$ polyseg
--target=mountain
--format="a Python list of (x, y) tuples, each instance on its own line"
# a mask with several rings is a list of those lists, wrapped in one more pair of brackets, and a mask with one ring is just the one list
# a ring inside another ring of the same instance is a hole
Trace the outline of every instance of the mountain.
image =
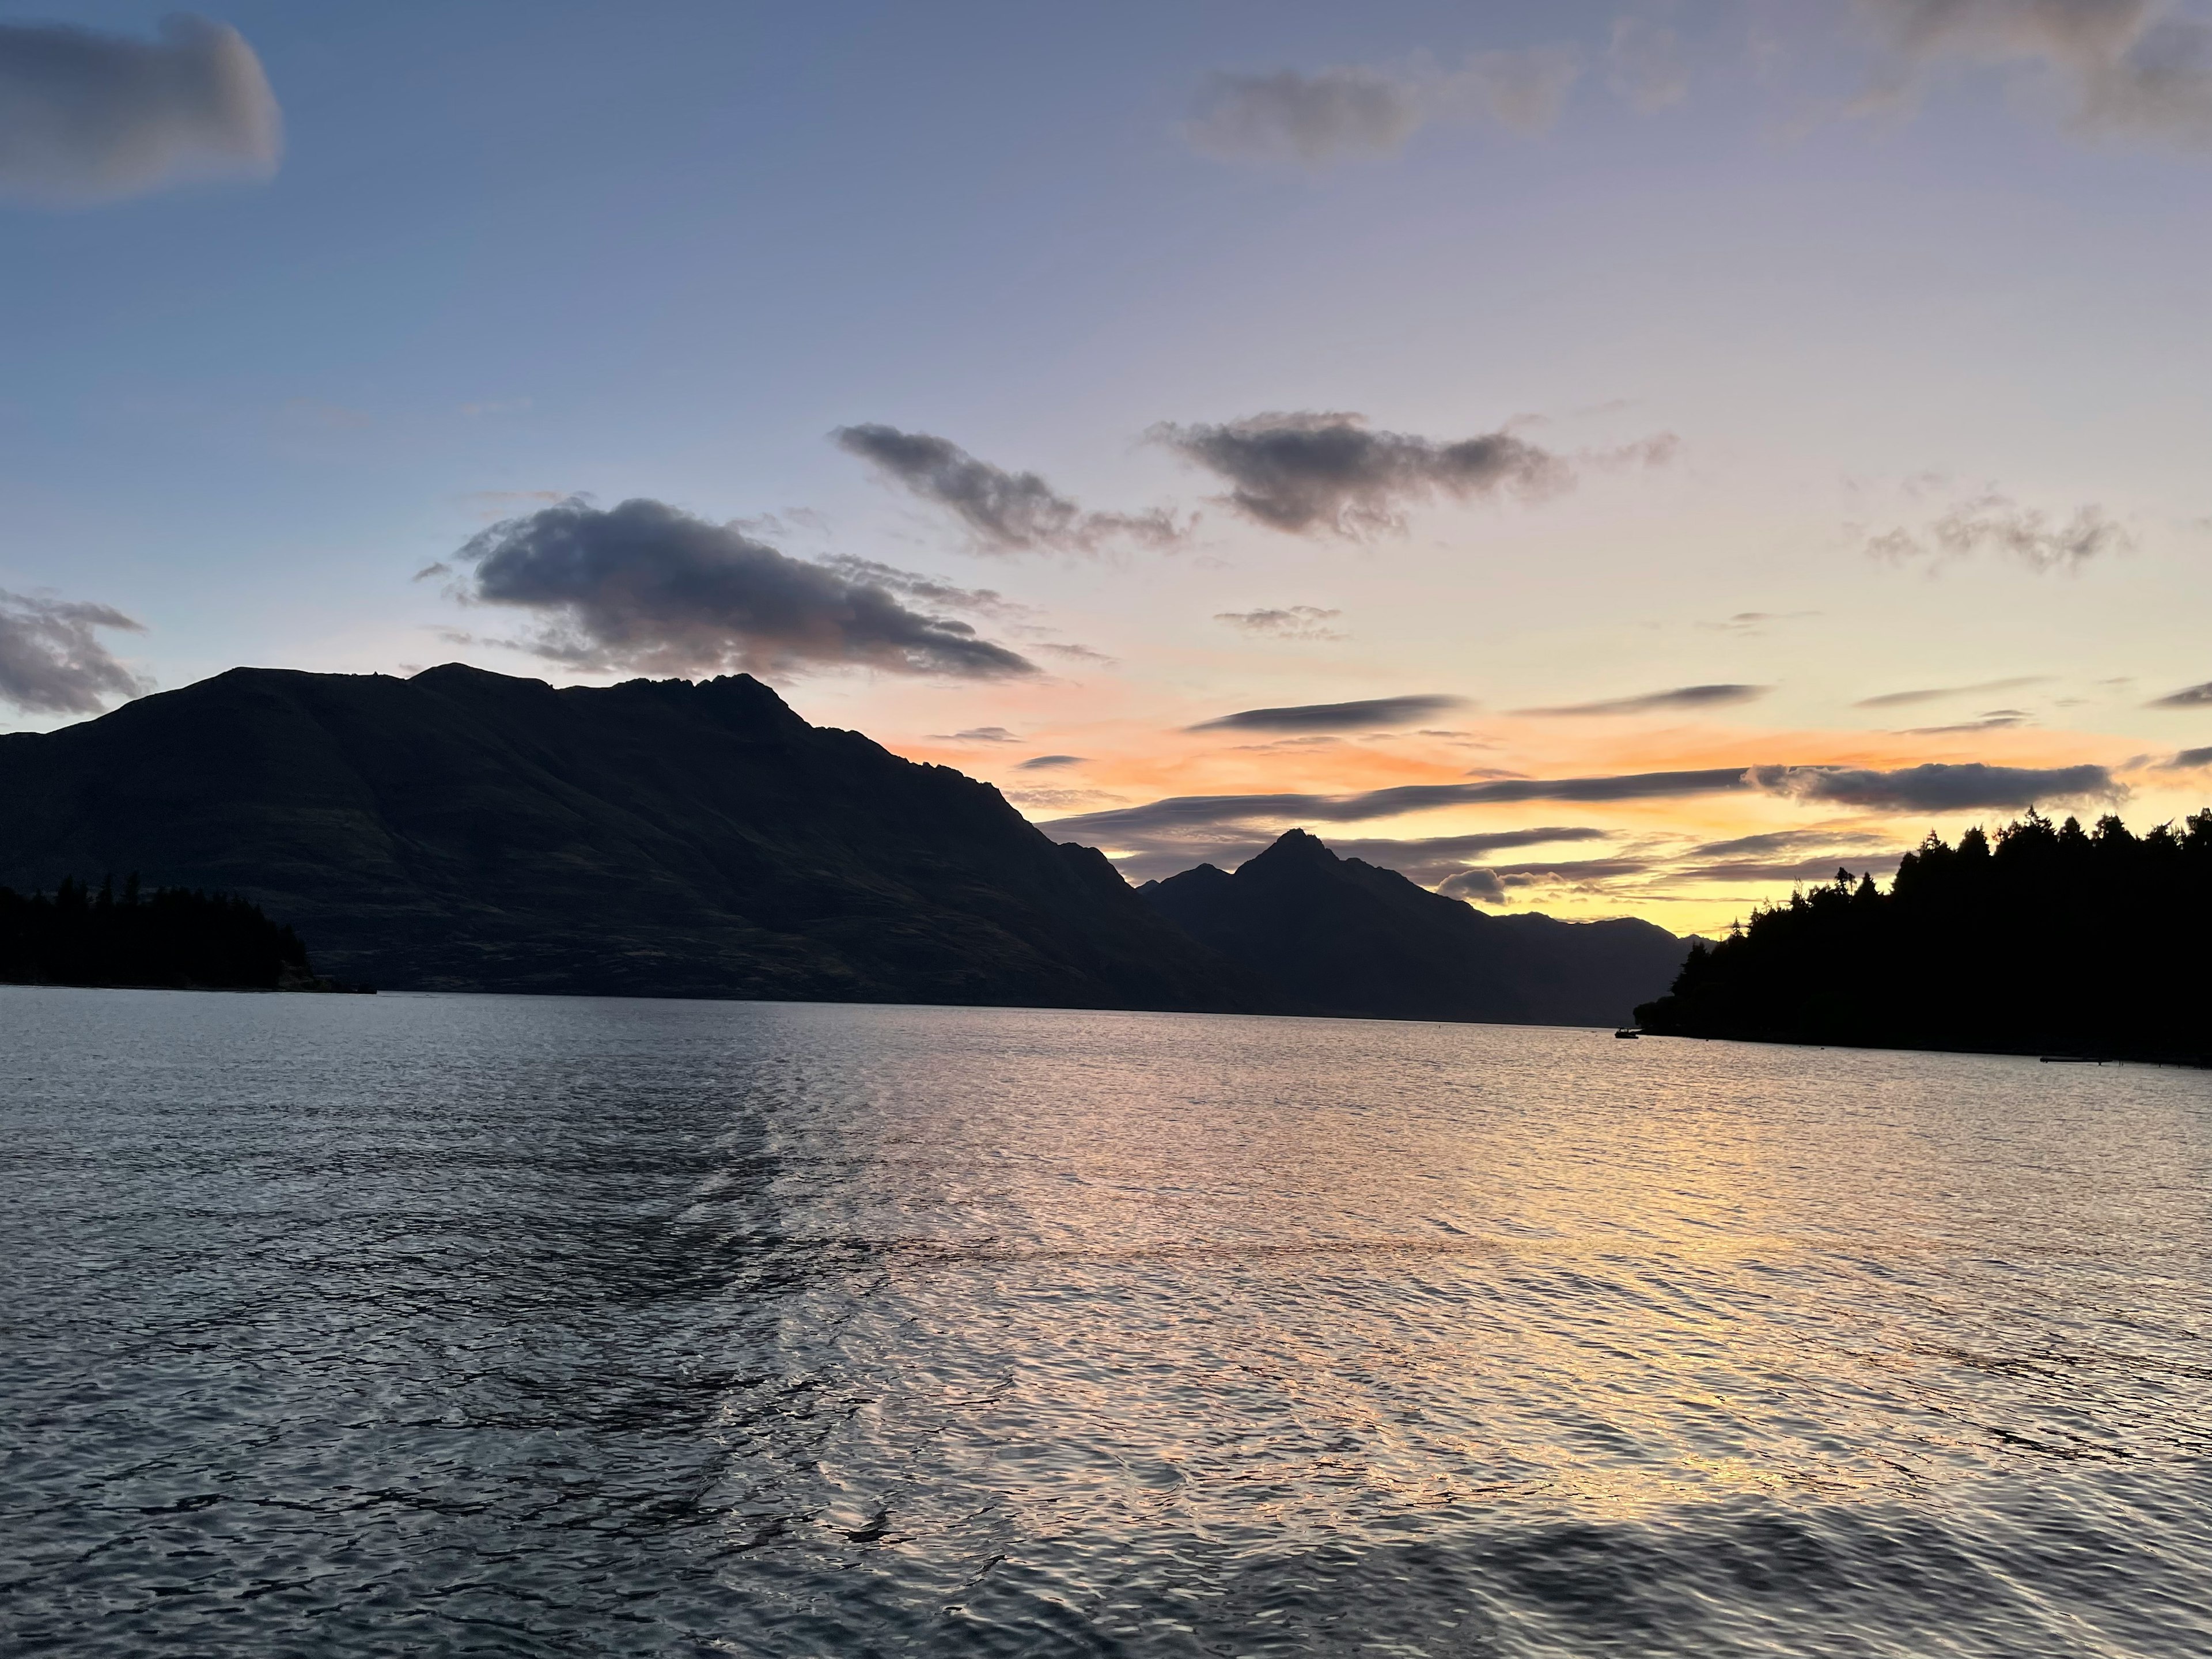
[(1668, 986), (1685, 959), (1685, 943), (1655, 926), (1634, 919), (1572, 924), (1539, 915), (1498, 916), (1427, 890), (1397, 872), (1337, 856), (1306, 831), (1293, 829), (1231, 874), (1207, 864), (1137, 890), (1158, 913), (1198, 940), (1243, 964), (1304, 1012), (1401, 1018), (1584, 1025), (1616, 1024)]
[(1095, 850), (1054, 845), (988, 786), (950, 769), (904, 761), (855, 732), (811, 726), (750, 676), (563, 689), (451, 664), (405, 679), (242, 668), (54, 732), (0, 735), (0, 884), (26, 892), (104, 875), (239, 894), (301, 933), (323, 973), (386, 988), (1237, 1011), (1263, 1006), (1268, 994), (1247, 975), (1167, 925)]

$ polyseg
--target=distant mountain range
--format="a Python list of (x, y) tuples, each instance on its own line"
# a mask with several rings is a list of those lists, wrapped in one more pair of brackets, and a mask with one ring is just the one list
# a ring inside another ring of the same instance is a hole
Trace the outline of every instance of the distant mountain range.
[(1345, 1014), (1421, 1018), (1608, 1024), (1667, 989), (1686, 947), (1649, 924), (1488, 916), (1292, 833), (1231, 876), (1206, 866), (1135, 891), (1097, 850), (1054, 844), (988, 787), (951, 769), (904, 761), (858, 733), (811, 726), (750, 676), (567, 689), (451, 664), (404, 679), (242, 668), (52, 733), (0, 735), (0, 884), (25, 892), (107, 876), (240, 894), (305, 937), (319, 972), (386, 988)]
[(1615, 1024), (1672, 981), (1686, 955), (1686, 943), (1656, 926), (1633, 919), (1571, 924), (1539, 915), (1496, 916), (1424, 889), (1395, 872), (1336, 856), (1310, 833), (1294, 829), (1231, 874), (1207, 864), (1138, 890), (1155, 909), (1194, 939), (1245, 966), (1290, 1005), (1313, 1013), (1455, 1021), (1564, 1024)]

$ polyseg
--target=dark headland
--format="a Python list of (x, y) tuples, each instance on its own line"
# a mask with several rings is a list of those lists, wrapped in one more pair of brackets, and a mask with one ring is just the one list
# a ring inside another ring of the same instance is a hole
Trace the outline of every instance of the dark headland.
[(2059, 824), (2033, 813), (1990, 835), (1970, 829), (1954, 847), (1932, 836), (1903, 859), (1889, 892), (1841, 870), (1835, 881), (1753, 915), (1747, 927), (1712, 947), (1696, 942), (1671, 993), (1636, 1012), (1643, 1029), (1656, 1034), (1850, 1046), (2022, 1053), (2206, 1063), (2212, 1060), (2212, 809), (2138, 836), (2109, 815), (2087, 831), (2072, 817)]
[(1205, 866), (1139, 894), (1097, 850), (1053, 842), (988, 786), (947, 768), (905, 761), (857, 732), (811, 726), (750, 676), (565, 689), (451, 664), (408, 679), (241, 668), (52, 733), (0, 735), (0, 884), (31, 894), (77, 874), (138, 871), (150, 883), (238, 894), (299, 932), (322, 973), (385, 988), (1349, 1015), (1609, 1024), (1664, 989), (1682, 957), (1682, 944), (1649, 925), (1490, 917), (1293, 834), (1232, 876)]

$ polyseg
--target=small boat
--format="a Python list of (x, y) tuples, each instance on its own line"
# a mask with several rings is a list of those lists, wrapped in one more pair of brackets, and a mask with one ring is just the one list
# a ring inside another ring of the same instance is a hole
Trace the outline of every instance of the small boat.
[(1616, 1039), (1636, 1039), (1641, 1036), (1640, 1028), (1632, 1026), (1618, 1029), (1613, 1034)]

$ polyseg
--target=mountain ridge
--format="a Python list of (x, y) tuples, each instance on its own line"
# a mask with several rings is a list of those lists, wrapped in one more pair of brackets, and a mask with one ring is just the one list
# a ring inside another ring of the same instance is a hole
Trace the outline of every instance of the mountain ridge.
[(1097, 851), (1054, 844), (984, 782), (892, 755), (860, 733), (811, 726), (750, 676), (562, 688), (451, 663), (405, 679), (241, 667), (58, 732), (0, 736), (0, 883), (29, 891), (82, 871), (137, 871), (149, 882), (238, 891), (301, 931), (325, 970), (354, 981), (434, 988), (1247, 1011), (1264, 1001), (1245, 974), (1160, 922)]
[(1231, 874), (1207, 863), (1139, 889), (1139, 894), (1194, 938), (1242, 963), (1309, 1012), (1346, 1016), (1582, 1025), (1616, 1024), (1670, 982), (1687, 950), (1686, 943), (1650, 923), (1631, 920), (1571, 923), (1537, 915), (1498, 917), (1423, 888), (1398, 872), (1335, 854), (1309, 831), (1294, 828)]

